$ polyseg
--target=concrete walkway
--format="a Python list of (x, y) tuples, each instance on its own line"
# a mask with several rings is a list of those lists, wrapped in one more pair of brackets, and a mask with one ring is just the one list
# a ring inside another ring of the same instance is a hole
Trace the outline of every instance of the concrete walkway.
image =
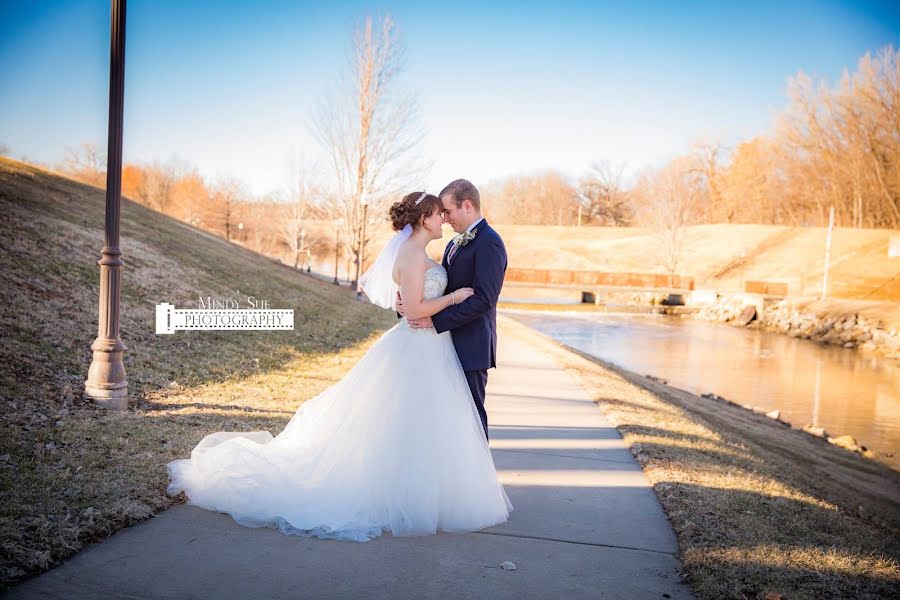
[[(477, 533), (404, 538), (384, 536), (367, 543), (327, 541), (286, 536), (274, 530), (242, 528), (228, 516), (181, 504), (88, 548), (48, 573), (14, 587), (5, 598), (240, 598), (255, 599), (282, 598), (591, 598), (630, 599), (693, 598), (687, 585), (679, 583), (676, 538), (647, 480), (617, 433), (577, 383), (548, 356), (510, 336), (501, 335), (498, 369), (490, 371), (487, 402), (494, 460), (514, 507), (509, 523)], [(518, 569), (506, 571), (499, 564), (511, 560)]]

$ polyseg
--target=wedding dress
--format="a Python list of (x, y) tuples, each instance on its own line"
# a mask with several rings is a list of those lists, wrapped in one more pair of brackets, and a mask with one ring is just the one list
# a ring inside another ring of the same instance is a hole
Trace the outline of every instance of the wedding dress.
[[(389, 531), (394, 536), (473, 531), (507, 521), (512, 506), (498, 478), (480, 420), (449, 332), (439, 334), (432, 328), (411, 329), (405, 317), (383, 334), (343, 379), (299, 407), (283, 431), (274, 438), (268, 431), (212, 433), (195, 446), (189, 458), (168, 463), (170, 496), (184, 490), (190, 504), (231, 515), (236, 522), (249, 527), (273, 527), (286, 534), (348, 540), (365, 541)], [(436, 262), (425, 273), (424, 298), (441, 297), (447, 284), (447, 272)]]

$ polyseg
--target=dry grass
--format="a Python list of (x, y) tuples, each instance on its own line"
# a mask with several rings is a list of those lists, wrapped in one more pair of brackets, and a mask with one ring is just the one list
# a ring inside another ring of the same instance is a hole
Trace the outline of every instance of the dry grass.
[[(0, 488), (3, 500), (0, 510), (0, 588), (52, 566), (80, 548), (174, 503), (165, 493), (167, 461), (184, 457), (203, 436), (211, 431), (267, 429), (277, 434), (300, 404), (338, 379), (382, 330), (396, 322), (392, 313), (353, 300), (349, 291), (306, 276), (212, 235), (208, 235), (133, 203), (124, 201), (121, 228), (124, 260), (121, 335), (128, 349), (124, 357), (132, 405), (127, 412), (110, 412), (80, 400), (91, 356), (89, 347), (96, 335), (104, 197), (101, 191), (11, 160), (0, 159), (0, 263), (5, 282), (0, 288), (0, 359), (4, 365), (0, 380)], [(295, 309), (295, 331), (253, 332), (182, 331), (168, 336), (155, 335), (154, 305), (165, 300), (180, 307), (196, 307), (200, 296), (244, 298), (248, 295), (270, 300), (270, 307)]]
[(506, 317), (501, 317), (504, 335), (517, 336), (551, 353), (584, 384), (617, 428), (641, 464), (678, 536), (681, 559), (696, 594), (703, 599), (764, 598), (768, 592), (780, 592), (785, 599), (860, 598), (900, 597), (900, 472), (748, 411), (721, 401), (702, 398), (581, 355)]

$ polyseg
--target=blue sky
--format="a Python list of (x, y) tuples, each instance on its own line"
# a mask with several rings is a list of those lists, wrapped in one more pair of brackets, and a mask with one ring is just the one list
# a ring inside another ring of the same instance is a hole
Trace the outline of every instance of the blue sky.
[[(345, 2), (339, 3), (131, 0), (127, 14), (124, 158), (126, 162), (179, 158), (196, 165), (204, 176), (232, 175), (243, 180), (258, 195), (285, 185), (289, 155), (301, 154), (314, 165), (322, 152), (309, 133), (309, 122), (318, 99), (330, 89), (345, 68), (353, 25), (368, 13), (389, 12), (398, 23), (409, 59), (400, 86), (419, 95), (427, 134), (422, 149), (433, 165), (425, 183), (435, 191), (450, 179), (464, 176), (480, 184), (506, 175), (551, 167), (575, 177), (596, 160), (625, 162), (628, 172), (667, 160), (704, 136), (732, 144), (771, 129), (773, 114), (785, 105), (785, 80), (799, 70), (836, 80), (845, 68), (853, 69), (859, 57), (888, 44), (900, 47), (900, 9), (892, 2), (652, 2), (648, 3), (562, 2), (450, 2)], [(0, 141), (10, 147), (12, 156), (54, 164), (84, 140), (106, 145), (109, 54), (109, 3), (104, 1), (22, 2), (5, 1), (0, 25)]]

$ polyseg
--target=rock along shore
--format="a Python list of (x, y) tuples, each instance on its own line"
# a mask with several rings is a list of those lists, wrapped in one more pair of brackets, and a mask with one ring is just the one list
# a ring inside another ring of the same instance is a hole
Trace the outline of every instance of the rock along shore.
[[(842, 307), (840, 301), (835, 303), (786, 298), (779, 300), (764, 302), (761, 312), (757, 307), (755, 317), (748, 326), (824, 343), (873, 352), (891, 358), (900, 359), (900, 331), (893, 327), (888, 328), (882, 320), (862, 314), (852, 306)], [(702, 305), (699, 310), (692, 314), (693, 318), (721, 322), (735, 322), (749, 304), (745, 295), (726, 296), (722, 295), (717, 297), (715, 302)]]

